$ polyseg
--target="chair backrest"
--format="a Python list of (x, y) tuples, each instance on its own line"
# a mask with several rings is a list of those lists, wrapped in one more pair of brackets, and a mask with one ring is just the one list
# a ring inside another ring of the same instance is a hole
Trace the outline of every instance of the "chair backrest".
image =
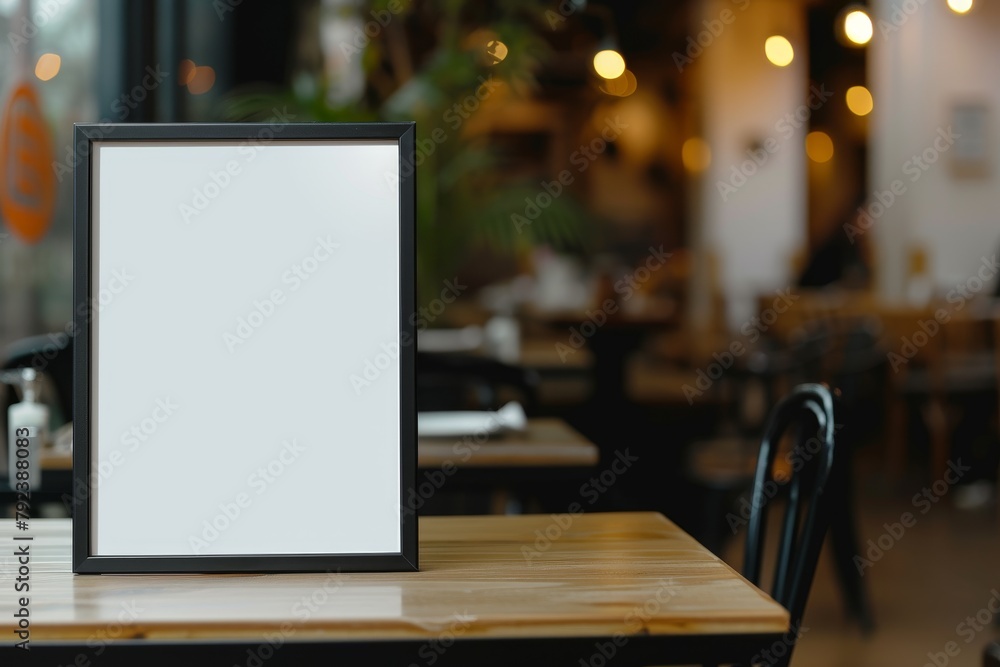
[(827, 321), (817, 320), (803, 325), (792, 333), (788, 342), (789, 368), (789, 375), (796, 381), (802, 383), (813, 383), (823, 381), (828, 373), (826, 364), (830, 356), (829, 352), (834, 340), (834, 336), (832, 328)]
[(788, 610), (793, 633), (797, 630), (803, 614), (824, 538), (830, 523), (832, 490), (830, 481), (840, 472), (835, 460), (836, 449), (833, 397), (826, 385), (804, 384), (796, 387), (774, 407), (769, 416), (761, 443), (754, 480), (743, 576), (755, 584), (760, 584), (768, 509), (777, 489), (774, 464), (783, 435), (790, 432), (794, 438), (794, 447), (787, 455), (792, 465), (783, 467), (791, 476), (787, 483), (788, 497), (782, 522), (779, 546), (771, 596)]
[(513, 390), (528, 412), (533, 412), (539, 381), (537, 372), (484, 357), (455, 353), (426, 353), (418, 351), (416, 356), (417, 380), (417, 410), (496, 409), (503, 402), (499, 395), (503, 389)]
[[(0, 359), (0, 370), (8, 370), (31, 367), (51, 378), (56, 394), (56, 401), (63, 418), (68, 421), (72, 419), (72, 389), (73, 367), (72, 340), (64, 334), (50, 334), (35, 336), (19, 340), (9, 345)], [(7, 405), (3, 405), (3, 414), (5, 417)]]
[[(899, 385), (905, 382), (907, 373), (915, 368), (925, 367), (929, 373), (929, 390), (936, 393), (942, 390), (943, 378), (942, 359), (944, 352), (945, 336), (937, 335), (935, 327), (940, 327), (936, 319), (935, 313), (938, 308), (935, 304), (921, 307), (899, 306), (882, 306), (877, 315), (883, 331), (882, 343), (892, 372), (890, 378)], [(929, 335), (927, 331), (934, 331), (935, 335)]]

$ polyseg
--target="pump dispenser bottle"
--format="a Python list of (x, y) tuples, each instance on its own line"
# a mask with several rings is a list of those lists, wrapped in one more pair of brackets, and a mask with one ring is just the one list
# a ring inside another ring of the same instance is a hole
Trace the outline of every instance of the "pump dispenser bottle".
[[(47, 441), (49, 417), (48, 407), (38, 402), (40, 384), (37, 372), (32, 368), (20, 369), (20, 375), (17, 381), (22, 390), (22, 401), (10, 406), (8, 413), (8, 469), (10, 488), (17, 489), (17, 482), (28, 481), (31, 489), (39, 489), (41, 482), (41, 446)], [(27, 472), (18, 479), (18, 471)], [(26, 461), (19, 466), (18, 461)], [(20, 454), (18, 450), (27, 451)]]

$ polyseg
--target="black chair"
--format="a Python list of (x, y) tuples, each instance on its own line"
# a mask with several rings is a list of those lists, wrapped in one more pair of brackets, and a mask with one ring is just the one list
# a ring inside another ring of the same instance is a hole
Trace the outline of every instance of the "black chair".
[[(867, 589), (853, 562), (858, 550), (852, 468), (852, 450), (866, 435), (870, 422), (859, 410), (872, 390), (868, 385), (884, 359), (869, 323), (862, 322), (843, 331), (833, 331), (824, 322), (813, 322), (795, 332), (788, 347), (761, 351), (758, 358), (748, 359), (747, 366), (731, 374), (737, 397), (743, 397), (748, 381), (763, 385), (768, 406), (773, 404), (773, 393), (779, 378), (800, 384), (830, 381), (836, 389), (838, 424), (836, 428), (840, 450), (838, 458), (844, 471), (830, 490), (839, 509), (832, 518), (830, 538), (835, 570), (849, 615), (857, 620), (862, 631), (869, 635), (874, 629), (873, 612)], [(689, 449), (688, 476), (704, 494), (703, 517), (698, 529), (698, 538), (713, 552), (721, 554), (729, 538), (736, 533), (736, 525), (730, 523), (738, 500), (741, 504), (739, 515), (746, 517), (746, 498), (753, 484), (761, 423), (739, 422), (739, 432), (734, 436), (695, 443)], [(784, 498), (785, 490), (783, 486), (779, 491)]]
[[(73, 368), (72, 340), (67, 334), (47, 334), (22, 339), (8, 345), (0, 362), (0, 371), (11, 371), (23, 368), (33, 368), (48, 378), (50, 383), (43, 384), (41, 398), (52, 410), (56, 425), (72, 420), (72, 390)], [(70, 470), (46, 471), (42, 478), (41, 488), (32, 488), (32, 500), (38, 502), (64, 503), (68, 510), (69, 506), (64, 500), (72, 494), (72, 475)], [(18, 400), (14, 390), (0, 393), (0, 439), (6, 441), (8, 408)], [(0, 483), (0, 506), (16, 501), (16, 494), (7, 487), (5, 478)]]
[[(733, 530), (724, 517), (728, 508), (732, 508), (752, 485), (760, 433), (767, 415), (765, 409), (775, 403), (776, 388), (780, 381), (788, 381), (794, 384), (823, 381), (822, 362), (832, 343), (830, 332), (818, 324), (796, 330), (788, 348), (776, 347), (772, 341), (765, 341), (760, 350), (753, 351), (742, 364), (735, 365), (718, 384), (729, 393), (728, 407), (711, 437), (693, 442), (687, 448), (686, 476), (704, 495), (705, 501), (697, 537), (711, 552), (721, 554)], [(747, 404), (755, 402), (763, 407), (755, 410)]]
[[(52, 381), (55, 390), (54, 405), (60, 410), (63, 420), (72, 421), (72, 388), (73, 366), (72, 339), (64, 334), (48, 334), (21, 339), (8, 346), (0, 363), (0, 370), (11, 370), (31, 367), (48, 376)], [(6, 415), (6, 405), (2, 414)]]
[(834, 561), (849, 613), (858, 620), (864, 634), (872, 634), (875, 626), (870, 596), (853, 559), (860, 552), (857, 537), (857, 515), (854, 490), (853, 459), (858, 446), (870, 435), (873, 426), (881, 417), (873, 406), (879, 406), (880, 385), (877, 379), (885, 362), (876, 327), (871, 321), (865, 319), (851, 324), (838, 345), (841, 363), (831, 378), (832, 386), (836, 388), (838, 429), (837, 438), (840, 451), (837, 457), (845, 472), (839, 476), (835, 489), (838, 511), (833, 514), (830, 530)]
[(791, 431), (795, 443), (790, 455), (795, 463), (786, 485), (787, 493), (771, 596), (789, 611), (791, 639), (779, 656), (777, 649), (772, 653), (778, 665), (789, 664), (821, 550), (838, 496), (834, 491), (838, 482), (835, 478), (843, 474), (842, 450), (835, 445), (834, 397), (825, 385), (805, 384), (795, 387), (770, 413), (763, 435), (755, 474), (747, 536), (744, 576), (754, 584), (760, 585), (769, 502), (777, 485), (774, 475), (774, 465), (782, 437)]
[(472, 409), (477, 410), (496, 409), (503, 400), (505, 390), (521, 402), (527, 412), (531, 413), (535, 406), (539, 377), (536, 371), (511, 365), (486, 357), (456, 353), (426, 353), (418, 351), (416, 357), (417, 389), (417, 410), (424, 411)]

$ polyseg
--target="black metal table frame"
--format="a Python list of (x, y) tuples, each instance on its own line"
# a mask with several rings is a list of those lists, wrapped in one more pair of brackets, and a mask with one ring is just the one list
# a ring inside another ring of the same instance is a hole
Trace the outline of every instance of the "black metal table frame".
[[(513, 662), (526, 666), (581, 666), (647, 667), (656, 664), (721, 664), (747, 661), (772, 647), (790, 648), (783, 634), (657, 635), (642, 634), (623, 637), (596, 636), (584, 637), (457, 639), (453, 642), (428, 640), (290, 641), (273, 645), (263, 638), (221, 642), (197, 641), (173, 642), (133, 639), (110, 642), (101, 646), (100, 658), (95, 658), (96, 649), (85, 642), (32, 642), (29, 660), (21, 664), (72, 665), (83, 658), (102, 667), (132, 667), (137, 664), (150, 665), (246, 665), (289, 666), (370, 664), (378, 667), (424, 665), (440, 667), (475, 665), (505, 667)], [(5, 646), (0, 655), (6, 665), (7, 658), (23, 652)]]

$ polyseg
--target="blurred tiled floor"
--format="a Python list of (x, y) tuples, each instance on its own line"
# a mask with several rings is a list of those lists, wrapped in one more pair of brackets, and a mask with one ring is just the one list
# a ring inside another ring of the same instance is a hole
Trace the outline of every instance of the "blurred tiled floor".
[[(975, 512), (956, 511), (947, 502), (940, 502), (923, 515), (910, 503), (912, 494), (920, 491), (922, 484), (911, 483), (912, 489), (891, 495), (872, 483), (858, 494), (861, 511), (859, 540), (866, 551), (868, 539), (877, 540), (885, 531), (883, 524), (897, 522), (905, 511), (915, 513), (918, 521), (867, 571), (864, 577), (873, 599), (876, 627), (872, 635), (864, 638), (856, 623), (846, 617), (828, 551), (823, 554), (803, 624), (807, 627), (792, 664), (809, 667), (869, 667), (902, 666), (972, 667), (980, 665), (983, 646), (1000, 638), (1000, 618), (978, 633), (969, 625), (958, 626), (985, 608), (994, 591), (1000, 591), (1000, 526), (995, 507)], [(935, 664), (927, 654), (941, 654), (950, 640), (956, 643), (961, 652), (954, 657), (938, 656)], [(742, 562), (738, 544), (725, 553), (731, 563)]]

